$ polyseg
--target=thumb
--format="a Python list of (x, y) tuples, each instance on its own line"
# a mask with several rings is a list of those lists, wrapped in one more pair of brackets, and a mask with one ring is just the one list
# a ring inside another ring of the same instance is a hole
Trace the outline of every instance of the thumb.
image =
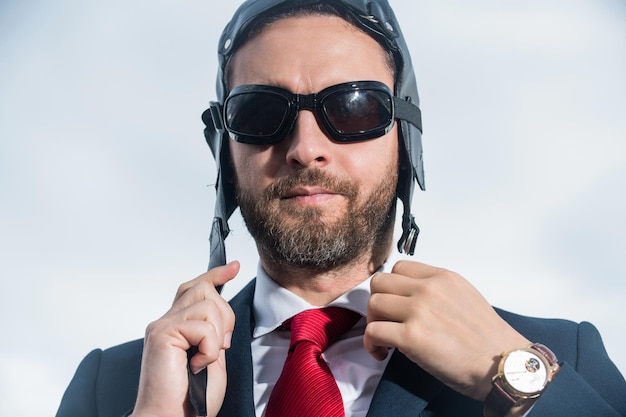
[(215, 287), (220, 287), (234, 278), (238, 273), (240, 269), (240, 263), (237, 261), (231, 261), (225, 265), (214, 268), (207, 272), (211, 281)]
[(192, 280), (184, 283), (180, 285), (174, 299), (174, 304), (195, 285), (201, 282), (210, 283), (219, 291), (220, 287), (234, 278), (238, 273), (240, 269), (240, 265), (238, 261), (230, 261), (228, 264), (216, 267), (204, 273)]

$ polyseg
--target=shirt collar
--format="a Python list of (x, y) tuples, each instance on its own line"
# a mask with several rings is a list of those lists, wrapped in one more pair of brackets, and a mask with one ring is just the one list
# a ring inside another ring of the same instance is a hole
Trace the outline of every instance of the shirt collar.
[[(259, 263), (257, 269), (256, 287), (253, 302), (253, 308), (256, 324), (253, 334), (254, 339), (271, 332), (277, 328), (286, 320), (303, 311), (319, 307), (311, 304), (278, 284), (268, 276)], [(367, 314), (367, 306), (370, 295), (371, 276), (330, 303), (328, 306), (343, 307), (359, 313), (365, 318)], [(385, 271), (390, 269), (395, 262), (389, 260), (377, 271)]]

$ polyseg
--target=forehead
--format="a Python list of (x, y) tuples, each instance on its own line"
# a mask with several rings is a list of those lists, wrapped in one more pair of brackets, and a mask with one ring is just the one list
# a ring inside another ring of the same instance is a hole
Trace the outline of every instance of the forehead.
[(341, 82), (361, 80), (376, 80), (384, 82), (393, 90), (393, 60), (377, 41), (362, 30), (340, 17), (328, 14), (302, 14), (273, 20), (255, 30), (244, 44), (236, 51), (228, 64), (226, 74), (229, 87), (252, 83), (278, 85), (285, 88), (290, 88), (290, 83), (303, 87), (307, 85), (330, 85)]

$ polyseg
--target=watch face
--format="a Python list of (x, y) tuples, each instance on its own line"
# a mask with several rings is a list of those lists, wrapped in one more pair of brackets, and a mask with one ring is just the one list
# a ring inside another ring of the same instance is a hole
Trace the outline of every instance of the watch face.
[(508, 384), (514, 389), (523, 393), (530, 394), (538, 392), (544, 388), (548, 375), (548, 370), (539, 356), (529, 351), (519, 350), (510, 352), (503, 364), (503, 374)]

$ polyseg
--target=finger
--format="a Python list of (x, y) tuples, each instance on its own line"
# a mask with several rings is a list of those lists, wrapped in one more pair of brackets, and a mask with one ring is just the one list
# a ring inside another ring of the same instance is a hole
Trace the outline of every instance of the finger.
[(190, 359), (189, 364), (190, 368), (193, 373), (196, 374), (217, 360), (221, 351), (223, 351), (212, 337), (206, 337), (197, 342), (198, 350)]
[(403, 296), (411, 296), (415, 288), (413, 288), (416, 283), (414, 279), (410, 277), (393, 273), (376, 273), (370, 281), (370, 289), (372, 294), (377, 293), (393, 294)]
[(217, 333), (221, 338), (222, 348), (226, 349), (230, 348), (231, 339), (234, 328), (235, 320), (235, 316), (230, 304), (220, 297), (202, 300), (196, 303), (179, 310), (173, 310), (163, 317), (172, 322), (194, 321), (203, 321), (210, 322), (216, 329)]
[(217, 273), (210, 278), (212, 283), (216, 286), (221, 286), (225, 284), (229, 281), (233, 279), (238, 273), (240, 269), (240, 263), (237, 261), (231, 261), (225, 265), (212, 269)]
[(225, 352), (222, 350), (219, 355), (218, 360), (207, 367), (207, 387), (211, 388), (206, 390), (206, 394), (207, 416), (213, 416), (217, 415), (223, 403), (227, 384)]
[(408, 297), (384, 293), (373, 293), (368, 300), (367, 311), (367, 322), (380, 321), (380, 320), (400, 322), (404, 321), (409, 315), (411, 311), (411, 303), (412, 299)]
[(375, 321), (367, 324), (364, 335), (363, 342), (365, 350), (373, 357), (378, 360), (383, 360), (387, 355), (389, 349), (399, 347), (404, 329), (404, 325), (400, 323), (384, 321)]
[[(146, 345), (152, 346), (159, 350), (169, 350), (173, 348), (179, 350), (184, 351), (188, 350), (191, 346), (198, 346), (201, 341), (208, 336), (217, 341), (218, 332), (217, 328), (213, 323), (203, 320), (186, 320), (182, 321), (166, 320), (160, 319), (148, 325), (145, 334)], [(221, 341), (215, 343), (219, 348), (221, 345)]]
[(198, 283), (201, 282), (206, 282), (212, 284), (214, 287), (217, 286), (223, 285), (236, 276), (239, 271), (240, 265), (238, 261), (230, 261), (228, 264), (214, 268), (202, 274), (190, 281), (181, 284), (177, 292), (175, 300), (177, 299)]
[(186, 321), (179, 324), (175, 331), (179, 333), (173, 345), (185, 352), (193, 346), (197, 346), (197, 351), (190, 359), (189, 364), (192, 372), (196, 373), (208, 366), (210, 364), (218, 360), (220, 352), (223, 351), (221, 333), (216, 326), (212, 323), (204, 321)]
[(427, 278), (435, 275), (443, 269), (441, 268), (414, 261), (402, 260), (395, 263), (393, 267), (391, 273), (397, 274), (406, 276), (414, 278)]
[(222, 307), (224, 317), (227, 318), (226, 314), (230, 311), (227, 301), (218, 293), (213, 282), (214, 281), (218, 283), (227, 282), (235, 276), (239, 269), (239, 262), (232, 262), (229, 264), (212, 270), (187, 283), (181, 285), (169, 312), (174, 311), (181, 310), (189, 306), (206, 299), (212, 299), (219, 303)]
[(240, 265), (238, 261), (230, 261), (228, 264), (214, 268), (204, 273), (192, 280), (184, 283), (180, 285), (174, 300), (174, 303), (190, 290), (192, 288), (202, 283), (207, 284), (214, 288), (223, 285), (234, 278), (239, 271)]
[(234, 313), (231, 307), (225, 300), (219, 299), (207, 299), (199, 302), (182, 310), (172, 317), (172, 320), (177, 320), (181, 321), (188, 320), (198, 320), (210, 322), (216, 327), (217, 334), (221, 336), (222, 344), (221, 348), (228, 349), (230, 346), (230, 341), (234, 327), (235, 319)]

